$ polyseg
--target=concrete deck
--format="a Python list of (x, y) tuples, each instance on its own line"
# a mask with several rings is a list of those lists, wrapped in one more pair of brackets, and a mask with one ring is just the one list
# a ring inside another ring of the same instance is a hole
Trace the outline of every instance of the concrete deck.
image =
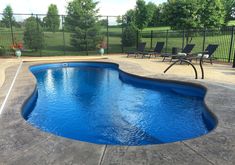
[[(133, 147), (123, 146), (99, 145), (71, 140), (43, 132), (29, 125), (21, 116), (21, 110), (22, 106), (35, 89), (36, 81), (32, 74), (29, 72), (28, 67), (35, 64), (46, 63), (52, 61), (33, 61), (36, 59), (30, 59), (31, 62), (24, 62), (15, 83), (0, 117), (0, 164), (12, 164), (21, 165), (42, 164), (80, 164), (95, 165), (124, 164), (128, 165), (151, 164), (167, 164), (178, 165), (186, 164), (205, 165), (209, 164), (224, 165), (231, 165), (235, 164), (235, 99), (234, 69), (229, 66), (214, 64), (213, 66), (205, 64), (206, 76), (206, 80), (195, 80), (190, 67), (185, 65), (179, 65), (174, 68), (167, 74), (163, 75), (162, 72), (169, 63), (163, 63), (156, 59), (140, 59), (126, 58), (122, 56), (109, 56), (108, 59), (81, 59), (74, 57), (65, 61), (88, 60), (92, 60), (118, 63), (121, 70), (134, 74), (146, 77), (178, 81), (203, 85), (208, 89), (205, 99), (205, 103), (208, 107), (217, 117), (219, 121), (217, 128), (207, 135), (194, 139), (174, 143), (159, 145), (153, 145)], [(16, 60), (17, 65), (11, 66), (5, 71), (6, 79), (0, 91), (0, 106), (3, 101), (14, 77), (17, 69), (18, 64)], [(21, 58), (25, 61), (28, 59)]]

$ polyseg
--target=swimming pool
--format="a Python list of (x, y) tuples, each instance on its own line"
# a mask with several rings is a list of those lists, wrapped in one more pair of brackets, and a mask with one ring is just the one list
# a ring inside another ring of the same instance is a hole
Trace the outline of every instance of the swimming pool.
[(216, 120), (210, 112), (206, 108), (203, 101), (206, 91), (204, 88), (175, 82), (147, 79), (131, 75), (118, 69), (118, 65), (109, 63), (83, 62), (67, 63), (47, 64), (30, 67), (30, 69), (37, 79), (37, 89), (24, 106), (22, 113), (24, 118), (32, 125), (44, 131), (68, 138), (99, 144), (126, 145), (135, 145), (158, 144), (180, 141), (197, 137), (204, 135), (211, 131), (216, 125)]

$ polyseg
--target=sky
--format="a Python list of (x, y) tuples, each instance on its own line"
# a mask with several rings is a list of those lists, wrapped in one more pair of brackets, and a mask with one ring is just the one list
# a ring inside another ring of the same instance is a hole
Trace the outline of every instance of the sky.
[[(13, 9), (14, 14), (15, 13), (23, 13), (32, 14), (30, 13), (39, 14), (46, 14), (48, 9), (49, 4), (56, 4), (58, 8), (59, 12), (59, 14), (66, 14), (66, 9), (67, 3), (71, 0), (0, 0), (1, 5), (0, 6), (0, 13), (2, 13), (3, 9), (7, 6), (5, 5), (10, 5)], [(102, 15), (111, 15), (113, 16), (122, 15), (128, 10), (134, 8), (136, 0), (97, 0), (99, 1), (98, 8), (100, 9), (99, 14)], [(156, 4), (159, 4), (166, 1), (167, 0), (145, 0), (146, 2), (150, 2), (150, 1)]]

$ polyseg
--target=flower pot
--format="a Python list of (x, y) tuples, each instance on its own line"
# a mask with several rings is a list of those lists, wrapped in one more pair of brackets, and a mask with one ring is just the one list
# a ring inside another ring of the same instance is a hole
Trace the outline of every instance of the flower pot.
[(15, 53), (16, 56), (19, 57), (21, 56), (21, 51), (20, 50), (16, 50)]
[(101, 57), (104, 53), (104, 48), (100, 48), (99, 52), (101, 55)]

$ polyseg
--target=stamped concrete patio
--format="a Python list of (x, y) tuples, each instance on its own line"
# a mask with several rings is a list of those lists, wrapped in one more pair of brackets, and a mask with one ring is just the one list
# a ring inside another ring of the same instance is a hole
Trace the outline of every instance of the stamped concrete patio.
[[(170, 64), (167, 62), (161, 62), (161, 59), (141, 59), (127, 58), (121, 55), (114, 55), (105, 57), (65, 57), (35, 58), (7, 59), (0, 59), (0, 73), (1, 77), (0, 82), (3, 85), (0, 89), (0, 104), (2, 111), (0, 118), (0, 164), (15, 164), (19, 165), (34, 164), (86, 164), (90, 165), (97, 164), (107, 165), (111, 164), (115, 165), (120, 164), (132, 165), (145, 164), (180, 164), (200, 164), (204, 165), (211, 164), (226, 165), (235, 164), (235, 69), (232, 69), (230, 65), (214, 64), (213, 66), (209, 64), (205, 64), (205, 80), (194, 80), (194, 73), (190, 67), (186, 65), (178, 65), (173, 68), (167, 74), (163, 74), (164, 69)], [(210, 133), (204, 136), (194, 139), (169, 144), (141, 146), (136, 147), (104, 145), (99, 145), (67, 139), (43, 132), (29, 125), (21, 116), (21, 110), (24, 103), (32, 93), (37, 85), (34, 77), (28, 69), (31, 65), (64, 61), (94, 61), (98, 61), (118, 63), (122, 71), (150, 78), (184, 82), (201, 85), (207, 88), (207, 94), (205, 98), (205, 104), (209, 109), (218, 119), (218, 126)]]

